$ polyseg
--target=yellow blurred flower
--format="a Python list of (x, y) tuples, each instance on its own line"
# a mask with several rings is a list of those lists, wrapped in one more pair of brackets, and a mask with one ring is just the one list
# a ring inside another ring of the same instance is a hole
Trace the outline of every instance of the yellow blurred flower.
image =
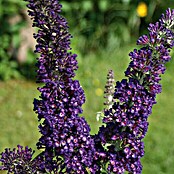
[(137, 11), (138, 16), (143, 17), (147, 16), (147, 7), (146, 3), (142, 2), (140, 2), (137, 7), (136, 11)]
[(95, 91), (96, 95), (98, 96), (102, 96), (103, 94), (103, 90), (101, 88), (97, 88)]

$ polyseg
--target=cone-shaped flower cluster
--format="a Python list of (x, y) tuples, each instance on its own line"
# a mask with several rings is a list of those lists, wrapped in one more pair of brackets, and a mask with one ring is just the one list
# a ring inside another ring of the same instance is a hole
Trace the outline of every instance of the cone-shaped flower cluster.
[[(165, 73), (165, 63), (169, 61), (171, 57), (170, 57), (169, 53), (174, 44), (174, 34), (171, 27), (174, 26), (174, 10), (167, 9), (166, 15), (162, 15), (160, 21), (155, 24), (149, 24), (149, 36), (145, 35), (140, 37), (136, 43), (144, 46), (139, 50), (136, 49), (130, 53), (131, 61), (125, 73), (126, 79), (116, 83), (114, 98), (115, 102), (109, 110), (105, 110), (105, 115), (102, 121), (107, 124), (101, 127), (98, 134), (94, 137), (97, 153), (96, 161), (99, 160), (103, 160), (108, 165), (103, 167), (108, 171), (119, 174), (123, 173), (126, 171), (137, 174), (141, 173), (142, 169), (140, 159), (144, 154), (144, 146), (142, 140), (146, 134), (148, 127), (148, 122), (147, 120), (152, 111), (152, 106), (156, 103), (155, 99), (156, 95), (161, 92), (161, 86), (159, 83), (161, 74)], [(97, 167), (95, 166), (96, 171), (100, 171), (102, 166), (99, 162)]]
[(94, 148), (93, 141), (89, 135), (90, 129), (84, 118), (78, 116), (79, 113), (82, 113), (82, 105), (85, 101), (84, 92), (78, 81), (72, 79), (75, 75), (74, 71), (77, 67), (76, 55), (69, 52), (70, 48), (70, 40), (71, 36), (68, 32), (68, 28), (66, 20), (61, 15), (60, 17), (61, 6), (57, 0), (46, 0), (38, 1), (28, 0), (29, 15), (33, 18), (33, 26), (39, 28), (38, 33), (34, 35), (37, 43), (35, 52), (40, 54), (37, 65), (38, 69), (37, 74), (38, 72), (37, 81), (39, 83), (46, 83), (43, 87), (37, 88), (41, 93), (40, 99), (34, 99), (34, 109), (41, 121), (39, 128), (42, 135), (37, 144), (38, 149), (45, 148), (45, 157), (47, 161), (47, 171), (58, 170), (57, 166), (55, 165), (60, 159), (57, 162), (54, 158), (55, 156), (59, 156), (63, 158), (63, 162), (60, 163), (59, 170), (61, 173), (66, 166), (66, 173), (83, 173), (85, 170), (84, 166), (89, 167), (93, 158)]
[(165, 63), (171, 59), (169, 53), (174, 44), (174, 34), (172, 28), (174, 25), (174, 10), (168, 9), (157, 23), (149, 25), (149, 35), (140, 36), (136, 44), (144, 46), (139, 50), (136, 49), (130, 53), (131, 61), (125, 73), (126, 79), (116, 83), (114, 91), (113, 86), (114, 79), (112, 71), (109, 71), (105, 94), (107, 108), (104, 110), (103, 125), (99, 130), (98, 134), (91, 136), (89, 126), (83, 117), (78, 117), (82, 112), (82, 105), (85, 101), (84, 92), (78, 81), (73, 79), (75, 75), (74, 71), (78, 69), (76, 55), (70, 52), (70, 42), (71, 36), (68, 32), (68, 26), (66, 20), (60, 14), (61, 10), (61, 6), (58, 0), (25, 0), (28, 2), (29, 14), (33, 20), (33, 27), (38, 27), (38, 33), (34, 35), (37, 43), (35, 52), (40, 54), (37, 64), (37, 82), (44, 86), (38, 88), (41, 94), (39, 99), (34, 99), (34, 110), (38, 115), (38, 119), (40, 122), (39, 128), (41, 136), (37, 143), (37, 148), (43, 151), (33, 159), (33, 151), (27, 147), (23, 149), (20, 145), (14, 150), (6, 149), (1, 155), (0, 160), (2, 164), (0, 170), (6, 170), (10, 173), (21, 174), (26, 173), (43, 174), (47, 173), (62, 174), (66, 173), (77, 174), (85, 174), (90, 173), (94, 174), (105, 173), (109, 173), (122, 174), (126, 171), (135, 174), (140, 174), (142, 171), (142, 166), (140, 160), (144, 153), (144, 145), (142, 141), (146, 134), (148, 127), (148, 118), (152, 111), (152, 106), (156, 103), (155, 99), (157, 94), (161, 92), (160, 77), (165, 71)]
[(104, 103), (105, 106), (106, 104), (106, 109), (107, 109), (111, 108), (114, 101), (113, 97), (115, 88), (115, 85), (114, 74), (113, 70), (109, 70), (107, 77), (107, 82), (105, 86), (104, 97), (106, 99)]

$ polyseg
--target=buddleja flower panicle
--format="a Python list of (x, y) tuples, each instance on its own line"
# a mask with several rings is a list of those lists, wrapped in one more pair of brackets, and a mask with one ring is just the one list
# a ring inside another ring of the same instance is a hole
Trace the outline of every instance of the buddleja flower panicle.
[[(105, 115), (103, 119), (104, 126), (101, 127), (98, 134), (94, 138), (97, 152), (96, 161), (102, 159), (108, 165), (104, 167), (108, 172), (120, 174), (126, 171), (130, 173), (140, 174), (142, 170), (142, 167), (140, 159), (144, 154), (144, 146), (143, 139), (147, 132), (149, 124), (147, 120), (152, 111), (152, 107), (156, 102), (156, 95), (161, 92), (161, 84), (159, 84), (161, 78), (161, 74), (164, 74), (165, 70), (165, 63), (169, 61), (172, 57), (169, 54), (172, 47), (173, 46), (174, 34), (171, 28), (174, 18), (174, 10), (167, 9), (166, 16), (162, 15), (161, 21), (149, 25), (149, 35), (143, 35), (138, 39), (137, 44), (144, 46), (138, 50), (135, 49), (129, 54), (131, 61), (125, 73), (126, 79), (124, 79), (120, 82), (116, 82), (114, 97), (115, 101), (110, 109), (105, 110)], [(102, 164), (99, 163), (96, 170), (101, 171)]]
[(108, 109), (111, 108), (114, 101), (113, 97), (115, 85), (114, 74), (113, 70), (109, 70), (108, 74), (107, 75), (107, 81), (105, 86), (104, 97), (106, 101), (105, 100), (104, 105), (106, 105), (106, 108), (104, 109)]
[[(93, 161), (94, 145), (93, 140), (89, 134), (90, 130), (89, 126), (83, 117), (79, 117), (78, 114), (82, 113), (82, 105), (85, 101), (84, 91), (80, 85), (78, 80), (74, 80), (75, 73), (74, 71), (78, 68), (76, 59), (77, 55), (71, 53), (70, 40), (72, 36), (68, 33), (68, 25), (66, 19), (61, 16), (60, 17), (61, 7), (58, 0), (50, 0), (36, 1), (28, 0), (29, 15), (33, 18), (33, 26), (38, 28), (38, 33), (34, 35), (37, 43), (35, 52), (40, 54), (37, 64), (38, 69), (37, 72), (37, 82), (46, 84), (42, 87), (37, 88), (41, 93), (40, 99), (34, 99), (34, 110), (38, 115), (38, 119), (42, 121), (39, 127), (39, 129), (42, 135), (37, 144), (38, 149), (45, 149), (45, 158), (49, 164), (47, 168), (49, 172), (59, 169), (68, 173), (84, 173), (87, 167), (89, 168)], [(63, 162), (55, 161), (54, 156), (59, 156), (63, 158)], [(56, 163), (59, 163), (59, 166), (52, 166)]]

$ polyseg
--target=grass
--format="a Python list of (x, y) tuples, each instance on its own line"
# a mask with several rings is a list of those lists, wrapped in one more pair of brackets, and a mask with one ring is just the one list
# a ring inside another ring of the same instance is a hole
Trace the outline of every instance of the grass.
[(33, 105), (32, 104), (33, 100), (32, 102), (34, 96), (37, 96), (36, 86), (34, 83), (25, 81), (9, 81), (2, 83), (1, 81), (0, 86), (0, 109), (1, 113), (0, 118), (0, 125), (1, 129), (0, 134), (1, 139), (0, 140), (0, 147), (1, 151), (6, 147), (15, 147), (18, 143), (24, 146), (28, 145), (34, 147), (34, 142), (39, 136), (36, 125), (37, 125), (37, 118), (33, 111), (32, 110)]
[[(37, 86), (34, 82), (21, 80), (22, 81), (13, 81), (0, 82), (0, 112), (1, 110), (0, 119), (0, 152), (6, 147), (16, 147), (17, 144), (26, 145), (35, 149), (35, 144), (39, 136), (37, 128), (37, 115), (32, 111), (33, 105), (32, 106), (33, 98), (38, 96), (40, 94), (36, 91)], [(142, 160), (143, 166), (143, 174), (174, 174), (174, 145), (173, 147), (174, 139), (173, 128), (174, 120), (173, 113), (174, 97), (172, 97), (174, 90), (173, 88), (174, 84), (172, 67), (174, 62), (172, 60), (167, 66), (167, 73), (162, 77), (163, 91), (157, 98), (158, 103), (154, 106), (152, 114), (149, 119), (149, 129), (145, 140), (145, 155)], [(84, 111), (83, 115), (91, 126), (91, 134), (97, 133), (100, 123), (96, 121), (96, 112), (103, 110), (103, 97), (102, 97), (106, 80), (106, 75), (109, 69), (113, 69), (115, 73), (115, 80), (121, 80), (124, 76), (124, 72), (129, 63), (129, 59), (127, 55), (133, 48), (132, 46), (126, 46), (119, 50), (116, 50), (112, 52), (108, 51), (102, 51), (98, 54), (92, 54), (90, 53), (84, 57), (78, 57), (79, 67), (76, 78), (79, 79), (81, 84), (85, 91), (86, 97), (86, 102), (83, 107)]]

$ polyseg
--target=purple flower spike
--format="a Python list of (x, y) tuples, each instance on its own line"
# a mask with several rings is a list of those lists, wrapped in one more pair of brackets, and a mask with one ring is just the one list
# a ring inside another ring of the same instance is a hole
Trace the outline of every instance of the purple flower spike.
[[(166, 15), (163, 15), (159, 22), (149, 25), (149, 35), (145, 35), (140, 37), (137, 42), (138, 45), (144, 45), (140, 50), (136, 49), (129, 54), (131, 61), (125, 73), (126, 79), (124, 79), (120, 82), (116, 82), (114, 97), (114, 101), (111, 108), (105, 111), (103, 121), (106, 125), (101, 127), (98, 134), (94, 136), (96, 150), (95, 163), (99, 165), (94, 165), (95, 172), (104, 171), (111, 173), (122, 174), (126, 171), (130, 173), (139, 174), (142, 172), (142, 167), (140, 159), (144, 156), (144, 145), (142, 141), (145, 136), (148, 129), (148, 122), (147, 120), (152, 111), (152, 106), (156, 103), (155, 99), (157, 94), (161, 92), (161, 84), (158, 83), (161, 79), (161, 74), (164, 74), (165, 70), (165, 63), (171, 59), (169, 52), (173, 45), (174, 35), (172, 28), (174, 25), (174, 10), (167, 9)], [(107, 164), (108, 165), (103, 165), (102, 163)]]
[(66, 20), (60, 15), (61, 7), (58, 0), (48, 0), (38, 1), (28, 0), (29, 4), (27, 5), (29, 9), (29, 14), (33, 20), (33, 26), (39, 29), (37, 34), (34, 34), (37, 43), (35, 52), (40, 54), (37, 64), (38, 69), (37, 72), (37, 82), (46, 84), (42, 87), (37, 88), (41, 93), (40, 99), (34, 99), (34, 111), (38, 114), (38, 118), (41, 122), (39, 129), (42, 135), (37, 144), (38, 149), (44, 149), (44, 158), (46, 162), (46, 167), (49, 172), (57, 170), (61, 173), (62, 172), (71, 173), (75, 172), (80, 173), (85, 173), (87, 168), (92, 164), (94, 151), (94, 143), (89, 133), (90, 129), (85, 119), (77, 115), (83, 112), (81, 107), (85, 100), (84, 92), (78, 81), (72, 79), (75, 75), (74, 71), (78, 68), (76, 59), (77, 55), (70, 52), (70, 42), (71, 36), (68, 31), (68, 26)]

